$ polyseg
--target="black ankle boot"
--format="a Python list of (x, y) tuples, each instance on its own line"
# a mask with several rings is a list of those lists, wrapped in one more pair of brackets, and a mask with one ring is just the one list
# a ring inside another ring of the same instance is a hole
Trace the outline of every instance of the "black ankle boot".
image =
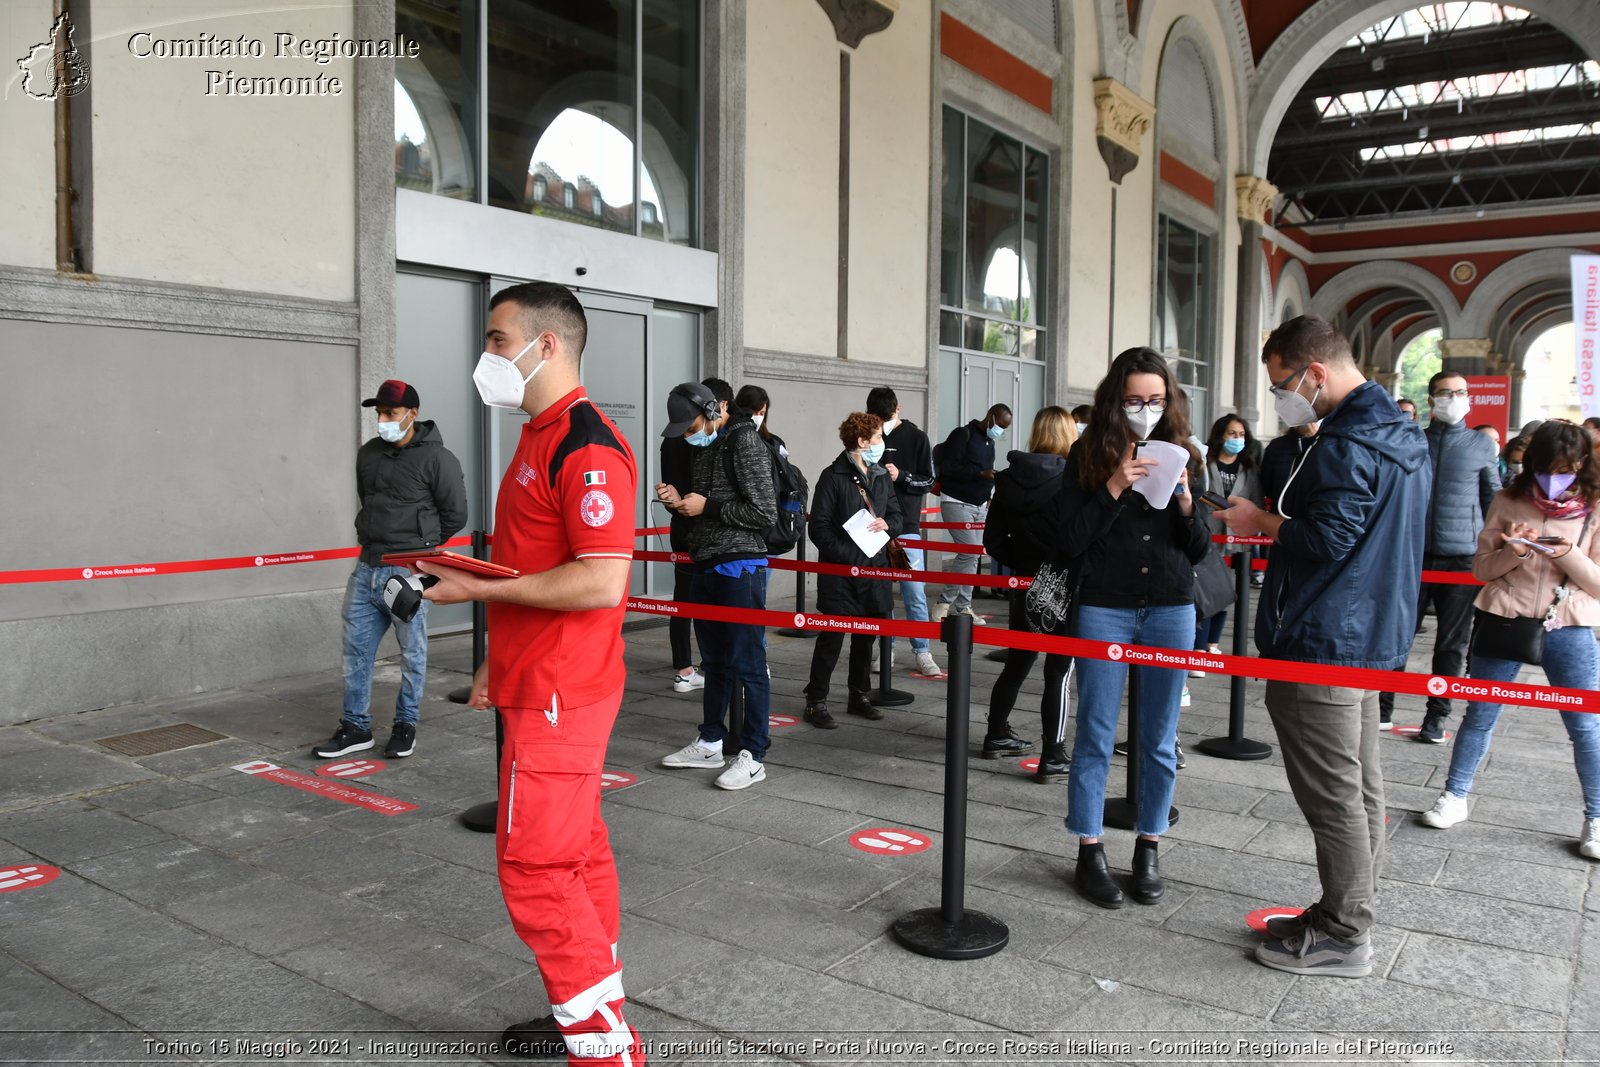
[(1078, 859), (1074, 881), (1079, 893), (1094, 904), (1109, 909), (1120, 909), (1124, 902), (1123, 894), (1111, 878), (1102, 843), (1092, 844), (1080, 844)]
[(1035, 783), (1049, 783), (1069, 777), (1070, 761), (1063, 744), (1047, 743), (1033, 777)]
[(1164, 892), (1164, 884), (1159, 873), (1158, 842), (1139, 837), (1136, 842), (1132, 863), (1131, 895), (1136, 902), (1148, 905), (1158, 903)]
[(866, 692), (852, 689), (848, 692), (847, 713), (871, 720), (880, 720), (884, 717), (882, 712), (871, 703)]

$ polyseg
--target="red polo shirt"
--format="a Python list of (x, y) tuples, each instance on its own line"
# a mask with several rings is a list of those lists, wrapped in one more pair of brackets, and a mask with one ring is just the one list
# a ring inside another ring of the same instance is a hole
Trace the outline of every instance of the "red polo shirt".
[[(633, 558), (637, 467), (631, 449), (612, 422), (594, 407), (580, 386), (526, 423), (498, 493), (491, 560), (533, 574), (584, 558)], [(563, 612), (501, 603), (489, 603), (489, 699), (498, 707), (547, 709), (588, 704), (616, 690), (624, 680), (622, 623), (625, 607)]]

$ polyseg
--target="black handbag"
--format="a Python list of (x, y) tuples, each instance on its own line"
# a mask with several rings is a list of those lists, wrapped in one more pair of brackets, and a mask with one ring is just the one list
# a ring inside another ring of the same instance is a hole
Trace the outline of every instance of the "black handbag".
[(1473, 633), (1470, 650), (1472, 657), (1487, 657), (1513, 661), (1531, 665), (1541, 665), (1546, 633), (1544, 619), (1533, 617), (1506, 617), (1476, 609), (1474, 613)]
[[(1208, 619), (1232, 607), (1235, 597), (1234, 580), (1215, 545), (1210, 545), (1205, 558), (1194, 566), (1194, 595), (1197, 619)], [(1240, 556), (1244, 561), (1248, 566), (1248, 556)]]

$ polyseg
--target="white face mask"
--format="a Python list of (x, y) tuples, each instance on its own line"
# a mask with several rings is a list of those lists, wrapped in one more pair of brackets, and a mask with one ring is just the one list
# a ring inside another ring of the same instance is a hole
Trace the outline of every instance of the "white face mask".
[(1147, 439), (1164, 415), (1164, 409), (1159, 410), (1146, 406), (1138, 411), (1125, 413), (1133, 429), (1141, 440)]
[(383, 440), (390, 443), (397, 443), (403, 439), (408, 431), (408, 426), (405, 420), (385, 421), (380, 420), (378, 424), (378, 433)]
[[(1320, 384), (1312, 399), (1308, 400), (1299, 391), (1299, 380), (1292, 391), (1273, 387), (1275, 411), (1286, 425), (1293, 427), (1303, 426), (1319, 420), (1314, 405), (1315, 399), (1320, 396), (1322, 386)], [(1301, 381), (1308, 375), (1301, 374)]]
[(522, 407), (525, 387), (542, 369), (546, 361), (539, 360), (533, 371), (524, 378), (514, 363), (536, 343), (537, 337), (511, 359), (486, 351), (481, 354), (473, 375), (473, 379), (484, 404), (492, 407), (516, 410)]
[(763, 413), (751, 416), (751, 419), (755, 427), (759, 430), (764, 422), (766, 415)]
[(901, 420), (897, 417), (882, 424), (882, 432), (886, 435), (890, 433), (900, 425)]
[(1465, 418), (1470, 409), (1470, 398), (1464, 397), (1449, 397), (1433, 401), (1433, 418), (1448, 424), (1457, 424)]

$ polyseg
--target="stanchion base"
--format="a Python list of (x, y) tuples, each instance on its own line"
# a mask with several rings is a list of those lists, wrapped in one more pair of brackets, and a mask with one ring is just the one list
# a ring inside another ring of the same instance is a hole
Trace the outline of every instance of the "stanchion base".
[(994, 648), (985, 657), (988, 661), (1004, 663), (1008, 659), (1009, 650), (1004, 648)]
[(464, 827), (475, 832), (484, 833), (494, 833), (498, 822), (498, 801), (492, 801), (476, 805), (461, 813), (459, 820)]
[(818, 631), (788, 627), (775, 630), (774, 632), (778, 635), (788, 637), (814, 638), (818, 635)]
[(1213, 757), (1232, 760), (1249, 761), (1265, 759), (1271, 756), (1273, 749), (1270, 745), (1247, 738), (1216, 737), (1203, 739), (1193, 744), (1195, 750)]
[(892, 688), (886, 691), (880, 689), (872, 691), (868, 697), (869, 703), (877, 707), (896, 707), (913, 703), (916, 698), (914, 694)]
[[(1103, 824), (1109, 827), (1130, 831), (1137, 829), (1137, 803), (1129, 798), (1115, 798), (1105, 801)], [(1179, 810), (1174, 807), (1169, 810), (1169, 825), (1175, 825), (1179, 820)]]
[(458, 704), (467, 704), (471, 695), (471, 686), (466, 686), (451, 690), (447, 695), (447, 698), (450, 702)]
[(1000, 952), (1009, 943), (1009, 930), (1005, 923), (984, 913), (967, 910), (959, 921), (951, 923), (946, 920), (941, 908), (926, 908), (908, 913), (894, 922), (891, 931), (896, 940), (909, 950), (938, 959), (962, 960), (983, 958)]

